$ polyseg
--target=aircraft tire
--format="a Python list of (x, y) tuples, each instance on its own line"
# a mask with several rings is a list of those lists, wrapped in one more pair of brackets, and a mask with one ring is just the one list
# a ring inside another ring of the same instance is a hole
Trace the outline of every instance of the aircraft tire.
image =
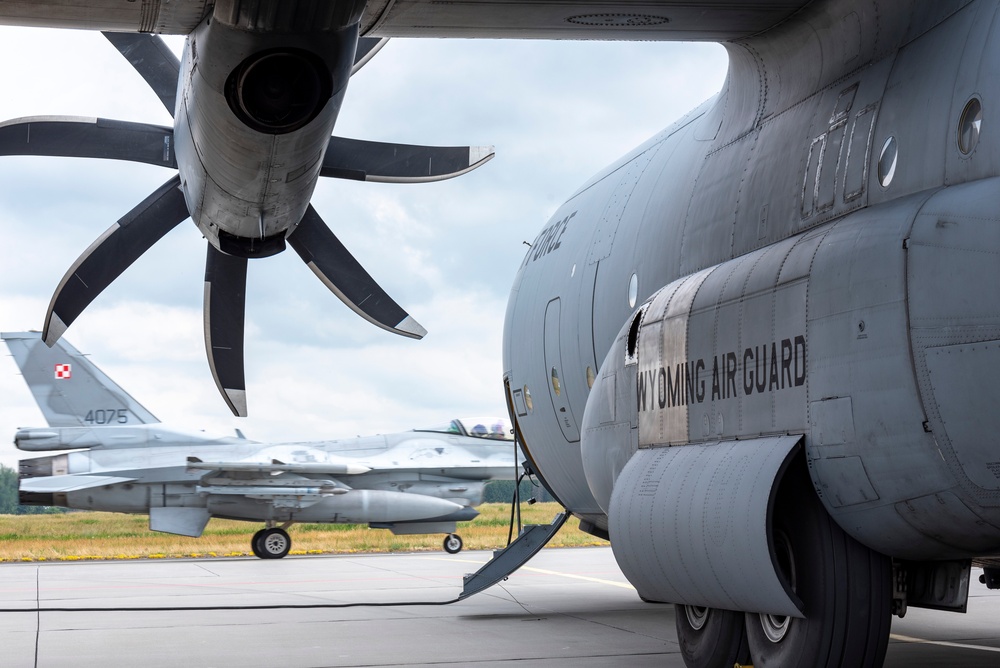
[(891, 564), (888, 558), (862, 545), (846, 534), (832, 519), (823, 507), (806, 476), (790, 471), (776, 501), (774, 544), (779, 565), (804, 606), (805, 619), (762, 614), (745, 614), (747, 637), (754, 667), (759, 668), (782, 666), (827, 666), (882, 667), (887, 647), (891, 617)]
[(683, 660), (687, 668), (731, 668), (735, 664), (750, 664), (750, 657), (744, 620), (744, 613), (725, 610), (683, 605), (674, 605), (677, 635)]
[(458, 534), (450, 534), (444, 538), (443, 547), (446, 552), (450, 554), (457, 554), (463, 549), (463, 542), (461, 538)]
[(286, 556), (290, 550), (292, 541), (287, 532), (280, 528), (271, 528), (261, 531), (259, 536), (255, 542), (257, 549), (261, 554), (261, 558), (268, 559), (280, 559)]
[(261, 559), (266, 558), (261, 550), (258, 542), (261, 536), (265, 530), (261, 529), (254, 533), (251, 539), (251, 549), (253, 553), (256, 557)]

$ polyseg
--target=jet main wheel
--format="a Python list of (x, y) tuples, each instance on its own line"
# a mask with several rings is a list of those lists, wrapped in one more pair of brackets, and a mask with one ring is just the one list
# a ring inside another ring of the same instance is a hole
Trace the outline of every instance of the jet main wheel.
[(745, 614), (747, 637), (754, 667), (759, 668), (778, 666), (833, 666), (882, 667), (887, 647), (891, 618), (891, 564), (888, 558), (862, 545), (846, 534), (825, 511), (804, 473), (789, 471), (792, 480), (779, 491), (776, 505), (774, 545), (778, 564), (787, 581), (804, 604), (805, 619), (765, 614)]
[(687, 668), (731, 668), (736, 664), (750, 664), (750, 657), (744, 620), (744, 613), (704, 607), (681, 605), (675, 605), (675, 616), (677, 635), (683, 659)]
[(457, 554), (463, 549), (463, 542), (461, 538), (458, 534), (450, 534), (444, 539), (443, 546), (445, 551), (450, 554)]
[(291, 547), (291, 539), (287, 532), (280, 528), (272, 528), (259, 531), (254, 541), (255, 553), (263, 559), (280, 559), (287, 555)]
[(251, 539), (251, 550), (255, 556), (262, 559), (266, 558), (260, 549), (258, 544), (261, 537), (265, 530), (266, 529), (261, 529), (254, 533)]

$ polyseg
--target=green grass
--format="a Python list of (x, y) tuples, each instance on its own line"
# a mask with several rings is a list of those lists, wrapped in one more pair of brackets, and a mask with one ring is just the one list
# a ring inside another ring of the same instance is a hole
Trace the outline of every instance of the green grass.
[[(199, 539), (149, 531), (147, 516), (91, 512), (73, 512), (53, 515), (0, 515), (0, 562), (61, 561), (119, 559), (234, 556), (250, 555), (249, 543), (251, 535), (264, 525), (259, 523), (212, 519)], [(443, 535), (396, 536), (385, 529), (368, 529), (366, 525), (302, 524), (292, 526), (289, 532), (293, 541), (293, 554), (436, 551), (442, 550)], [(497, 549), (506, 545), (510, 512), (509, 504), (479, 505), (480, 516), (470, 522), (459, 522), (457, 531), (463, 538), (465, 550)], [(607, 545), (605, 541), (581, 532), (577, 518), (570, 518), (549, 544), (555, 546)], [(522, 508), (522, 523), (527, 524), (549, 524), (562, 507), (554, 503), (540, 503)]]

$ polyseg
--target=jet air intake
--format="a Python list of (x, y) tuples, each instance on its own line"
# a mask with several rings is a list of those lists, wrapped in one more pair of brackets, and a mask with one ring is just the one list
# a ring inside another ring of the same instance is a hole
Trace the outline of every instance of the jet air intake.
[(242, 122), (255, 131), (276, 135), (289, 133), (301, 128), (317, 117), (332, 95), (332, 75), (324, 62), (314, 54), (296, 49), (274, 49), (253, 54), (236, 67), (227, 79), (225, 93), (230, 108)]

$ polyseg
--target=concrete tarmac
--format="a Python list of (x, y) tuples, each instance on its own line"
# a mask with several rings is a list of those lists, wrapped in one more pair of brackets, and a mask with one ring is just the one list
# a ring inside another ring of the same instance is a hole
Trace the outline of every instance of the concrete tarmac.
[[(642, 603), (622, 575), (609, 548), (546, 549), (505, 582), (467, 600), (447, 605), (434, 605), (458, 597), (464, 573), (474, 571), (491, 556), (484, 552), (294, 557), (281, 560), (233, 559), (21, 564), (0, 564), (0, 608), (73, 607), (171, 607), (376, 603), (380, 606), (315, 609), (122, 612), (0, 612), (0, 666), (15, 668), (207, 666), (223, 667), (440, 666), (579, 668), (611, 666), (683, 667), (675, 637), (673, 606)], [(894, 618), (886, 667), (910, 668), (927, 666), (981, 667), (1000, 665), (1000, 592), (991, 592), (977, 582), (975, 573), (968, 615), (911, 609), (903, 620)]]

